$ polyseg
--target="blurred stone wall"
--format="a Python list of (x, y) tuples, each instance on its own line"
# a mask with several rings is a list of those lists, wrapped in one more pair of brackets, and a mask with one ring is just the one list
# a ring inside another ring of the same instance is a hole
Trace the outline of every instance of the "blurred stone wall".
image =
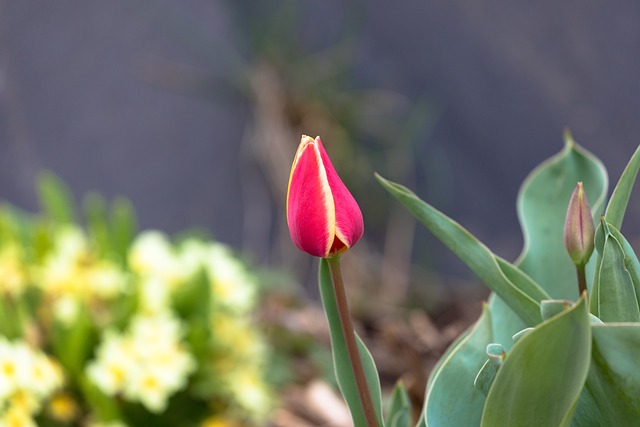
[[(34, 181), (38, 169), (50, 169), (63, 178), (78, 196), (94, 189), (106, 195), (124, 194), (137, 205), (142, 225), (172, 232), (195, 226), (207, 227), (218, 238), (239, 247), (243, 241), (242, 170), (246, 170), (241, 145), (252, 110), (243, 96), (218, 97), (201, 79), (190, 81), (187, 95), (150, 82), (163, 76), (149, 75), (149, 65), (167, 60), (182, 64), (196, 75), (225, 71), (236, 46), (238, 32), (250, 31), (231, 19), (226, 2), (210, 0), (104, 1), (93, 0), (48, 2), (0, 0), (0, 197), (29, 210), (36, 209)], [(515, 210), (516, 191), (527, 173), (539, 162), (562, 149), (561, 130), (570, 126), (577, 141), (603, 159), (614, 181), (639, 142), (640, 131), (640, 3), (562, 2), (414, 1), (362, 3), (356, 75), (372, 86), (399, 92), (415, 102), (426, 97), (438, 106), (436, 125), (426, 144), (438, 144), (443, 148), (452, 179), (447, 189), (451, 203), (445, 210), (503, 255), (514, 257), (521, 243)], [(344, 26), (344, 3), (335, 0), (324, 2), (301, 2), (300, 34), (316, 49)], [(640, 224), (637, 194), (628, 226)], [(427, 195), (430, 183), (419, 182), (418, 193)], [(429, 168), (430, 158), (421, 158), (418, 164)], [(240, 2), (249, 11), (253, 2)], [(256, 249), (258, 260), (267, 256)]]

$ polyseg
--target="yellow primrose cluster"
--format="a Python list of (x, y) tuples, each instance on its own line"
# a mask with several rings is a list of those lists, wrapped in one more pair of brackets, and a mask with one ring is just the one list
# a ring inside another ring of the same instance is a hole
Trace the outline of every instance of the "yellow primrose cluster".
[(34, 268), (35, 283), (52, 303), (54, 317), (63, 323), (69, 324), (75, 321), (80, 304), (93, 304), (103, 301), (108, 301), (126, 291), (127, 282), (126, 275), (122, 268), (109, 259), (98, 258), (92, 249), (85, 233), (77, 227), (67, 226), (60, 229), (55, 233), (52, 250), (45, 256), (41, 266)]
[(102, 342), (96, 352), (97, 358), (87, 366), (88, 377), (106, 394), (110, 396), (120, 394), (130, 401), (139, 401), (149, 410), (156, 413), (165, 411), (169, 396), (186, 385), (188, 376), (195, 368), (195, 361), (180, 342), (183, 327), (178, 319), (169, 312), (151, 315), (135, 315), (126, 333), (119, 333), (113, 330), (105, 332)]
[(141, 294), (141, 310), (146, 313), (156, 313), (166, 310), (172, 294), (179, 285), (199, 274), (204, 274), (211, 297), (211, 307), (209, 315), (209, 323), (212, 334), (212, 353), (208, 368), (215, 387), (215, 395), (244, 415), (257, 420), (264, 417), (272, 405), (268, 387), (263, 379), (267, 349), (251, 315), (258, 298), (256, 279), (228, 248), (221, 244), (189, 239), (174, 249), (163, 234), (152, 231), (141, 234), (135, 241), (129, 254), (129, 263), (138, 280)]
[(26, 231), (17, 229), (0, 208), (0, 426), (136, 426), (142, 421), (131, 421), (126, 411), (135, 404), (149, 413), (144, 425), (152, 425), (154, 416), (162, 416), (172, 409), (172, 399), (177, 393), (199, 402), (196, 407), (209, 408), (209, 412), (198, 414), (198, 420), (228, 420), (229, 425), (262, 425), (273, 404), (270, 390), (265, 378), (268, 350), (253, 314), (259, 299), (257, 278), (227, 246), (197, 238), (190, 238), (176, 244), (161, 232), (150, 231), (134, 236), (120, 252), (98, 246), (93, 234), (71, 224), (26, 222)]
[(0, 426), (37, 426), (33, 418), (41, 409), (43, 405), (63, 383), (63, 376), (59, 365), (40, 351), (32, 348), (20, 340), (11, 342), (0, 336)]

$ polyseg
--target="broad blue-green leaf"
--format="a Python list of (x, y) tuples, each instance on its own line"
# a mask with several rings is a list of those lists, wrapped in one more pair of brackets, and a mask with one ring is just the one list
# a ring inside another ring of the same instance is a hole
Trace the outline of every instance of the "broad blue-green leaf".
[(553, 299), (566, 299), (575, 301), (578, 297), (578, 291), (575, 267), (566, 252), (563, 236), (563, 229), (569, 200), (577, 182), (581, 180), (595, 218), (599, 218), (602, 211), (607, 191), (608, 181), (606, 170), (600, 161), (590, 153), (575, 144), (569, 135), (565, 133), (565, 147), (560, 153), (539, 165), (526, 179), (519, 193), (518, 200), (518, 212), (524, 235), (525, 247), (519, 259), (518, 266), (542, 287)]
[(474, 379), (486, 360), (486, 347), (493, 341), (491, 331), (491, 313), (486, 305), (481, 316), (472, 329), (463, 334), (447, 351), (434, 369), (429, 379), (423, 414), (425, 425), (429, 427), (451, 427), (466, 426), (471, 427), (479, 425), (485, 399), (484, 395), (473, 386)]
[(541, 302), (541, 315), (543, 320), (547, 320), (561, 313), (572, 305), (571, 301), (563, 300), (545, 300)]
[[(376, 175), (381, 184), (395, 197), (427, 228), (437, 237), (469, 267), (483, 282), (506, 301), (524, 322), (531, 326), (540, 322), (539, 303), (540, 299), (548, 299), (548, 295), (530, 279), (514, 266), (504, 267), (509, 264), (498, 258), (484, 245), (459, 224), (419, 198), (408, 189)], [(517, 287), (510, 279), (523, 280)]]
[(591, 352), (591, 329), (586, 301), (583, 297), (570, 309), (551, 319), (544, 322), (518, 340), (506, 358), (497, 374), (486, 401), (481, 426), (486, 427), (506, 426), (521, 427), (552, 427), (569, 425), (588, 372)]
[(638, 369), (638, 355), (640, 355), (640, 324), (601, 324), (592, 326), (593, 343), (591, 364), (588, 377), (572, 425), (574, 427), (611, 426), (636, 426), (640, 418), (640, 369)]
[(592, 277), (593, 277), (592, 282), (588, 285), (589, 303), (590, 311), (593, 315), (597, 315), (599, 311), (599, 290), (600, 274), (602, 263), (602, 255), (604, 251), (604, 245), (606, 238), (606, 234), (601, 221), (597, 227), (595, 233), (594, 245), (595, 249), (595, 266)]
[[(631, 192), (634, 186), (640, 165), (640, 145), (630, 160), (622, 174), (610, 198), (604, 215), (605, 221), (616, 229), (620, 230), (622, 225)], [(598, 295), (599, 273), (602, 260), (605, 238), (604, 232), (600, 224), (596, 231), (595, 248), (597, 252), (595, 267), (594, 277), (590, 291), (591, 298), (590, 303), (590, 311), (595, 315), (598, 311), (599, 302)]]
[(492, 343), (487, 346), (486, 353), (489, 358), (482, 367), (474, 381), (474, 386), (483, 393), (483, 395), (487, 396), (491, 386), (500, 367), (506, 355), (504, 348), (501, 344), (496, 343)]
[(638, 261), (626, 239), (612, 226), (603, 221), (601, 225), (606, 236), (599, 269), (596, 275), (598, 282), (596, 289), (597, 307), (596, 315), (604, 322), (640, 322), (640, 309), (636, 292), (636, 284), (640, 285), (640, 277), (638, 277)]
[(409, 397), (402, 381), (398, 381), (392, 392), (386, 415), (385, 427), (410, 427), (411, 421), (411, 405)]
[(605, 220), (617, 229), (621, 229), (624, 217), (630, 196), (632, 190), (640, 167), (640, 145), (634, 153), (622, 174), (611, 196), (605, 212)]
[(491, 293), (488, 303), (492, 316), (492, 331), (495, 342), (502, 344), (507, 352), (510, 350), (514, 342), (512, 337), (518, 332), (530, 326), (524, 322), (510, 307), (507, 303), (494, 293)]
[(38, 176), (37, 183), (37, 187), (40, 204), (44, 212), (53, 220), (60, 223), (75, 223), (75, 202), (72, 193), (60, 178), (49, 172), (43, 172)]
[[(606, 170), (598, 159), (575, 144), (569, 135), (565, 133), (565, 146), (562, 151), (543, 162), (530, 173), (521, 187), (518, 196), (517, 209), (524, 237), (525, 245), (516, 265), (533, 280), (541, 286), (551, 297), (575, 300), (578, 295), (575, 269), (564, 247), (563, 229), (566, 212), (571, 194), (577, 182), (582, 181), (595, 218), (601, 212), (607, 192), (608, 180)], [(512, 344), (510, 337), (527, 326), (519, 320), (506, 302), (493, 294), (489, 300), (492, 314), (494, 338), (509, 350)]]
[[(321, 297), (329, 325), (330, 330), (334, 367), (339, 387), (350, 410), (355, 427), (363, 427), (367, 425), (357, 388), (354, 375), (351, 367), (345, 340), (342, 330), (330, 273), (327, 261), (322, 258), (319, 269), (319, 284)], [(371, 395), (378, 422), (382, 426), (382, 403), (380, 383), (376, 367), (373, 358), (360, 338), (356, 335), (357, 343)]]

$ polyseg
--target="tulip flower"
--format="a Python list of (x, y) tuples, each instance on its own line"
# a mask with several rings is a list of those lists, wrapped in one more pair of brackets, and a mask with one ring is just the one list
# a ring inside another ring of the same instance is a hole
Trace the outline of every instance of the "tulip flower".
[[(303, 135), (292, 165), (289, 182), (287, 198), (287, 221), (293, 242), (299, 249), (311, 255), (324, 258), (319, 268), (328, 267), (330, 272), (333, 291), (329, 296), (323, 293), (323, 299), (333, 300), (339, 319), (335, 319), (335, 312), (326, 311), (328, 319), (338, 320), (340, 331), (332, 327), (332, 344), (335, 338), (343, 342), (352, 371), (359, 398), (359, 408), (364, 416), (365, 423), (355, 423), (369, 427), (378, 427), (378, 423), (350, 315), (340, 265), (340, 254), (354, 245), (362, 236), (364, 229), (362, 214), (355, 200), (337, 174), (325, 150), (319, 137), (313, 138)], [(334, 357), (345, 357), (344, 353), (338, 352)], [(320, 278), (321, 295), (324, 281)]]
[(308, 136), (302, 136), (301, 141), (296, 153), (291, 170), (287, 198), (287, 221), (293, 242), (301, 250), (317, 257), (326, 258), (334, 257), (352, 247), (362, 236), (364, 229), (362, 214), (358, 205), (336, 172), (319, 138), (314, 139)]

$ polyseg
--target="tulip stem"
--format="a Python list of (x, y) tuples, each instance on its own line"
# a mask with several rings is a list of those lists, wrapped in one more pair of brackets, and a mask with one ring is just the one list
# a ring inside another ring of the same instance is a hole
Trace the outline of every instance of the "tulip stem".
[(340, 265), (340, 256), (334, 256), (327, 259), (332, 279), (334, 292), (342, 330), (344, 336), (349, 357), (359, 395), (368, 427), (378, 427), (377, 419), (375, 414), (370, 391), (368, 387), (364, 370), (357, 345), (354, 328), (350, 316)]
[(582, 296), (582, 294), (587, 291), (586, 282), (585, 264), (581, 264), (576, 266), (577, 275), (579, 292), (579, 296)]

